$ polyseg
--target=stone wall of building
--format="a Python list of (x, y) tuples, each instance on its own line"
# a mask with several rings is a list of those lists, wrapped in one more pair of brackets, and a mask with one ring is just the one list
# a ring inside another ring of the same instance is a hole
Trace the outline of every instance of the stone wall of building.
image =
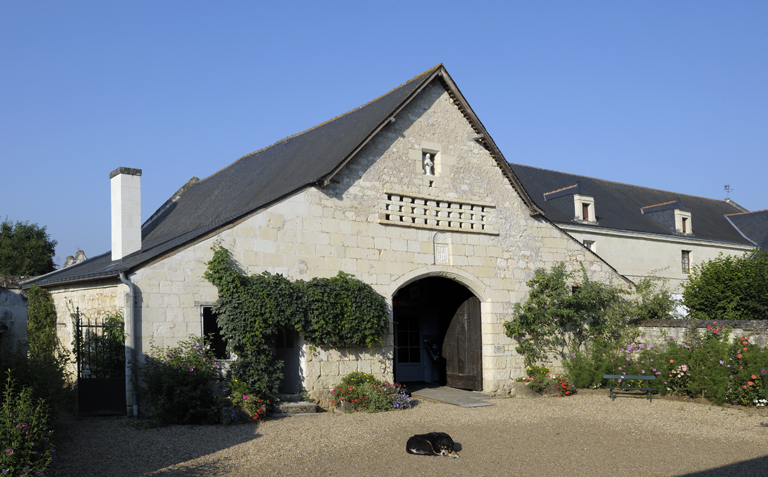
[(690, 267), (715, 258), (721, 253), (728, 255), (740, 255), (754, 248), (735, 244), (730, 245), (698, 240), (682, 236), (666, 236), (608, 230), (596, 230), (596, 228), (586, 231), (573, 227), (565, 226), (573, 237), (582, 242), (586, 240), (594, 242), (594, 251), (630, 280), (635, 280), (654, 273), (669, 280), (668, 284), (673, 293), (678, 294), (682, 293), (681, 284), (687, 280), (689, 275), (682, 270), (682, 250), (690, 251)]
[(75, 328), (75, 322), (74, 313), (79, 309), (82, 320), (95, 320), (103, 317), (105, 313), (115, 313), (123, 310), (125, 306), (123, 296), (125, 287), (117, 280), (102, 280), (72, 285), (65, 285), (49, 288), (57, 314), (57, 333), (62, 346), (71, 352), (73, 347)]
[[(147, 348), (150, 339), (158, 346), (169, 346), (185, 336), (201, 333), (201, 307), (217, 300), (216, 289), (202, 278), (215, 241), (228, 248), (244, 271), (251, 274), (264, 272), (280, 273), (294, 280), (335, 275), (340, 269), (368, 283), (391, 302), (397, 291), (412, 282), (430, 276), (447, 277), (464, 285), (481, 300), (483, 389), (490, 393), (502, 392), (525, 368), (513, 342), (503, 334), (503, 323), (510, 318), (513, 304), (526, 298), (527, 283), (536, 268), (549, 267), (563, 260), (571, 271), (584, 266), (592, 279), (629, 286), (612, 268), (547, 220), (532, 217), (487, 150), (471, 138), (475, 133), (440, 83), (433, 83), (397, 115), (396, 121), (386, 127), (324, 188), (309, 188), (222, 231), (143, 268), (129, 277), (138, 287), (140, 353)], [(303, 385), (308, 391), (326, 389), (350, 371), (374, 372), (384, 379), (393, 378), (392, 337), (391, 332), (379, 350), (316, 350), (305, 344), (300, 354)], [(434, 156), (434, 175), (425, 175), (423, 159), (426, 152)], [(423, 213), (428, 208), (446, 213), (444, 226)], [(482, 224), (459, 218), (475, 210), (486, 214)], [(410, 215), (411, 221), (394, 223), (391, 216)], [(401, 205), (410, 199), (407, 214)], [(400, 210), (389, 209), (395, 202)]]
[(21, 287), (21, 283), (31, 277), (9, 276), (0, 276), (0, 325), (3, 329), (0, 335), (0, 352), (4, 357), (8, 353), (17, 351), (19, 344), (25, 342), (27, 338), (27, 298)]

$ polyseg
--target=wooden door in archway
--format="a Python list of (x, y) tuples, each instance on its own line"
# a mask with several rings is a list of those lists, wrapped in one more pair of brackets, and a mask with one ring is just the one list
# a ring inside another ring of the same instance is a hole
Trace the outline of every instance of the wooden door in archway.
[(455, 388), (474, 390), (478, 391), (482, 390), (482, 350), (480, 300), (474, 296), (467, 299), (462, 303), (454, 314), (448, 327), (443, 344), (442, 353), (446, 360), (446, 385)]

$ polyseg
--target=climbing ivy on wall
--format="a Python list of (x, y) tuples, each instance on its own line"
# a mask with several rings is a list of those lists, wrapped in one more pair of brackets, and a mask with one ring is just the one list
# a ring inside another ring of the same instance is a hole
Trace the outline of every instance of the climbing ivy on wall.
[(281, 275), (267, 273), (249, 276), (238, 269), (228, 250), (218, 244), (213, 246), (214, 256), (208, 263), (204, 277), (218, 288), (218, 299), (212, 310), (218, 315), (218, 322), (231, 350), (238, 356), (233, 365), (233, 373), (251, 386), (266, 391), (275, 391), (282, 377), (282, 361), (277, 360), (274, 351), (276, 337), (281, 328), (291, 328), (304, 333), (306, 340), (314, 345), (338, 347), (359, 346), (372, 346), (381, 341), (388, 326), (388, 313), (386, 300), (371, 287), (350, 275), (340, 272), (334, 277), (292, 282)]

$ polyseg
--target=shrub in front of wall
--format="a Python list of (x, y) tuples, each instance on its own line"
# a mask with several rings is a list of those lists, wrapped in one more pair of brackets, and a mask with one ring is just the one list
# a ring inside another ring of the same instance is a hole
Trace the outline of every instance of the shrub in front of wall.
[(220, 368), (207, 345), (199, 338), (192, 335), (185, 341), (179, 342), (176, 346), (163, 349), (152, 346), (143, 363), (137, 365), (137, 388), (142, 409), (148, 411), (149, 417), (161, 424), (205, 424), (219, 422), (219, 409), (214, 391), (217, 375)]
[(3, 395), (2, 410), (0, 416), (0, 473), (11, 475), (37, 475), (42, 476), (47, 473), (53, 459), (54, 449), (51, 443), (52, 431), (49, 425), (49, 414), (47, 406), (42, 399), (34, 400), (32, 394), (32, 389), (26, 386), (19, 388), (11, 376), (12, 372), (8, 371), (8, 376)]
[(363, 411), (371, 413), (385, 411), (411, 409), (411, 397), (406, 387), (398, 383), (382, 382), (372, 375), (364, 373), (355, 372), (342, 378), (342, 382), (331, 390), (331, 397), (330, 402), (331, 406), (340, 408), (345, 406), (354, 411)]
[(220, 405), (221, 409), (222, 423), (226, 425), (235, 422), (253, 422), (264, 416), (266, 412), (266, 407), (270, 403), (266, 398), (262, 399), (262, 395), (257, 392), (252, 392), (246, 383), (237, 379), (232, 379), (228, 384), (228, 388), (227, 397), (220, 397)]
[(585, 350), (570, 354), (570, 358), (564, 360), (563, 363), (567, 375), (575, 387), (582, 389), (589, 388), (594, 389), (602, 387), (606, 384), (606, 380), (602, 377), (607, 374), (614, 374), (616, 368), (619, 364), (618, 357), (618, 350), (613, 343), (600, 337), (588, 345)]
[(32, 353), (28, 356), (24, 354), (9, 354), (3, 364), (3, 371), (12, 370), (16, 385), (20, 387), (28, 387), (31, 391), (34, 402), (40, 399), (45, 401), (49, 409), (51, 417), (54, 422), (64, 411), (75, 412), (77, 405), (77, 393), (72, 381), (72, 377), (67, 370), (67, 366), (70, 361), (68, 352), (59, 346), (59, 350), (54, 353)]
[(642, 343), (632, 343), (620, 349), (621, 357), (610, 374), (627, 375), (652, 375), (657, 378), (650, 385), (659, 389), (660, 394), (671, 394), (695, 398), (706, 398), (715, 404), (731, 403), (748, 406), (753, 405), (762, 407), (763, 400), (768, 400), (768, 353), (765, 348), (752, 344), (750, 337), (741, 337), (729, 343), (727, 330), (714, 321), (703, 334), (697, 334), (689, 341), (679, 341), (668, 335), (662, 344)]

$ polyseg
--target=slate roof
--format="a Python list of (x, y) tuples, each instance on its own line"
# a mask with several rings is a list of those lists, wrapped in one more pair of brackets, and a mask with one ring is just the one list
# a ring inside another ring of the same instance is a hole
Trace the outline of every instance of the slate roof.
[[(663, 226), (651, 218), (649, 212), (677, 208), (690, 211), (694, 238), (745, 245), (754, 245), (735, 229), (725, 216), (743, 211), (726, 201), (699, 197), (610, 181), (516, 164), (510, 164), (524, 187), (549, 220), (559, 224), (577, 224), (598, 229), (610, 229), (687, 237)], [(597, 224), (574, 221), (574, 208), (572, 198), (562, 195), (570, 190), (561, 190), (578, 183), (582, 194), (594, 196)], [(554, 200), (544, 194), (556, 191)]]
[(371, 102), (301, 133), (286, 138), (272, 145), (242, 157), (227, 167), (199, 182), (194, 178), (154, 213), (142, 226), (142, 246), (140, 251), (113, 262), (109, 252), (92, 258), (75, 266), (53, 272), (26, 282), (25, 287), (35, 284), (46, 286), (118, 276), (120, 272), (130, 271), (173, 250), (313, 185), (324, 186), (359, 150), (427, 85), (436, 78), (440, 79), (457, 106), (476, 130), (478, 141), (489, 150), (501, 169), (533, 214), (541, 213), (522, 188), (509, 165), (446, 71), (443, 65), (439, 64)]
[(756, 243), (760, 250), (768, 250), (768, 209), (764, 210), (751, 212), (728, 214), (727, 217), (734, 226), (751, 240)]

